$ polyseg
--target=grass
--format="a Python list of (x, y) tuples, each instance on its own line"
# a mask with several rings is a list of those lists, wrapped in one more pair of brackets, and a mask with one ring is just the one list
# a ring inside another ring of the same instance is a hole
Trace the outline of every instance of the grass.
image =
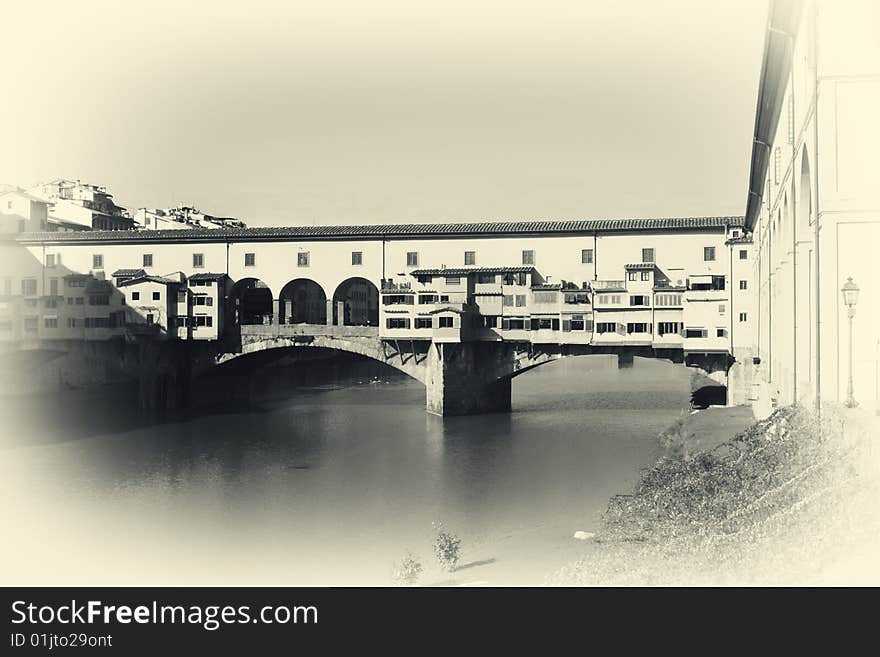
[(553, 575), (552, 584), (676, 584), (799, 583), (813, 579), (820, 570), (875, 535), (879, 526), (874, 501), (880, 488), (874, 460), (870, 457), (870, 435), (847, 426), (841, 414), (829, 407), (820, 423), (814, 414), (800, 407), (787, 407), (739, 432), (734, 439), (710, 447), (698, 437), (704, 429), (684, 416), (660, 437), (667, 446), (667, 456), (643, 473), (632, 494), (613, 497), (602, 519), (602, 526), (584, 557)]

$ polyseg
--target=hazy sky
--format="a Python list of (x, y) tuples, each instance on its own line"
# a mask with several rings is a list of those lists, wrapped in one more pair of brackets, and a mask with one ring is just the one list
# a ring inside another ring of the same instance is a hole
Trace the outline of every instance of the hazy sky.
[(132, 207), (188, 203), (214, 213), (239, 216), (252, 225), (546, 218), (742, 214), (744, 207), (767, 0), (594, 2), (586, 0), (524, 2), (321, 0), (314, 2), (85, 2), (20, 2), (5, 8), (0, 53), (4, 66), (4, 98), (0, 112), (0, 181), (24, 186), (61, 176), (107, 185), (120, 203)]

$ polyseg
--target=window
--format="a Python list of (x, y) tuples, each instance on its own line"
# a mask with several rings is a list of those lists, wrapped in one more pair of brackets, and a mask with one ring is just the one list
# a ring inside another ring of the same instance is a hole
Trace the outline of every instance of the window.
[(627, 323), (627, 333), (646, 333), (650, 332), (650, 323), (638, 322), (640, 323)]
[(732, 237), (734, 238), (738, 238), (740, 235), (740, 231), (738, 230), (733, 230), (732, 233)]
[(681, 306), (682, 304), (681, 300), (683, 296), (680, 294), (657, 294), (655, 305), (667, 307), (670, 306)]
[(47, 254), (46, 257), (46, 266), (51, 268), (56, 266), (56, 256), (53, 254)]
[(638, 277), (638, 272), (634, 271), (629, 271), (627, 275), (629, 281), (636, 281)]
[(650, 281), (650, 271), (642, 271), (641, 274), (641, 281)]
[(685, 338), (702, 338), (707, 337), (707, 333), (705, 329), (701, 328), (687, 328), (685, 331)]
[(476, 279), (476, 283), (481, 284), (493, 284), (496, 282), (496, 278), (495, 274), (487, 273), (478, 273)]
[(310, 267), (310, 252), (299, 252), (297, 255), (297, 266), (302, 267)]
[(535, 257), (534, 250), (522, 250), (522, 265), (534, 265), (535, 261)]
[(715, 247), (704, 247), (704, 261), (715, 261)]
[(58, 328), (58, 317), (44, 317), (44, 328)]
[(449, 296), (447, 295), (440, 295), (439, 297), (439, 301), (442, 303), (448, 303), (449, 301)]
[(460, 285), (461, 281), (460, 277), (454, 276), (446, 276), (445, 281), (446, 285), (453, 286)]
[(596, 328), (596, 333), (602, 334), (605, 333), (612, 333), (616, 332), (616, 323), (612, 322), (599, 322), (595, 324)]
[(747, 320), (747, 313), (743, 312), (741, 313), (739, 313), (739, 321), (742, 322), (746, 322)]
[(138, 301), (140, 298), (140, 292), (134, 290), (131, 294), (131, 299), (134, 301)]
[(513, 306), (514, 304), (514, 296), (512, 295), (504, 295), (503, 298), (503, 306)]
[(746, 290), (747, 288), (747, 280), (740, 280), (739, 283), (739, 289), (742, 290)]
[(420, 294), (418, 300), (419, 298), (419, 304), (432, 304), (438, 302), (438, 296), (435, 294)]
[(493, 315), (494, 316), (483, 316), (483, 326), (486, 328), (497, 328), (498, 324), (498, 317)]
[(69, 318), (71, 317), (67, 318), (67, 324), (68, 328), (76, 328), (76, 318)]
[[(582, 315), (573, 315), (568, 323), (571, 331), (581, 331), (585, 329), (585, 322)], [(563, 320), (563, 330), (566, 330), (565, 327), (566, 322)]]
[(558, 303), (559, 300), (557, 291), (537, 291), (533, 293), (533, 299), (536, 304), (553, 304)]
[(644, 295), (630, 295), (630, 306), (649, 306), (650, 304), (648, 296)]
[(409, 327), (409, 318), (388, 318), (386, 321), (386, 325), (388, 329), (404, 329)]
[(428, 317), (416, 317), (415, 320), (415, 329), (429, 329), (433, 327), (432, 318)]
[(92, 269), (103, 269), (103, 256), (100, 254), (93, 254), (93, 262)]
[(34, 278), (26, 278), (22, 280), (21, 287), (23, 296), (35, 296), (37, 293), (37, 280)]
[(109, 305), (109, 295), (103, 295), (100, 294), (96, 295), (89, 295), (89, 305)]
[(154, 324), (154, 314), (150, 313), (149, 312), (146, 316), (146, 322), (149, 326), (150, 325)]
[(419, 257), (418, 252), (407, 252), (407, 267), (417, 267), (419, 264)]
[(185, 303), (187, 300), (187, 294), (186, 290), (180, 290), (178, 293), (178, 298), (177, 296), (178, 303)]
[(153, 255), (151, 254), (143, 254), (143, 262), (142, 266), (146, 268), (154, 266), (153, 265)]
[(442, 316), (438, 318), (438, 326), (441, 328), (453, 328), (453, 317), (449, 316)]
[(212, 327), (213, 322), (213, 318), (211, 316), (203, 315), (197, 315), (193, 317), (193, 325), (197, 327)]
[(201, 253), (194, 253), (192, 257), (192, 264), (193, 268), (204, 268), (204, 255)]
[(518, 307), (525, 307), (526, 305), (526, 295), (522, 294), (524, 295), (515, 295), (515, 305)]
[(75, 301), (75, 305), (84, 305), (84, 297), (76, 297)]
[(642, 248), (642, 263), (652, 263), (655, 261), (654, 250), (653, 248)]
[(244, 253), (244, 267), (255, 267), (255, 253)]
[(721, 338), (727, 337), (726, 336), (726, 330), (723, 328), (717, 328), (716, 331), (716, 337)]
[(157, 301), (161, 300), (161, 292), (155, 290), (152, 294), (152, 300)]
[(354, 266), (359, 266), (363, 264), (363, 253), (358, 251), (352, 251), (351, 254), (351, 264)]
[(726, 312), (726, 304), (719, 304), (718, 309), (719, 314), (725, 314)]
[(58, 278), (50, 278), (49, 283), (50, 281), (50, 295), (57, 296), (59, 292), (59, 282)]
[(739, 251), (739, 259), (741, 260), (745, 260), (748, 258), (748, 254), (747, 250), (743, 249), (742, 249), (740, 250)]
[(45, 301), (45, 307), (48, 308), (57, 308), (58, 306), (58, 300), (55, 298), (46, 298)]
[(476, 251), (464, 251), (464, 263), (467, 267), (467, 265), (476, 265)]
[(678, 334), (681, 328), (681, 324), (678, 322), (659, 322), (657, 326), (658, 334), (662, 336), (668, 334)]
[(582, 264), (593, 264), (594, 260), (594, 254), (593, 249), (582, 249)]
[(73, 305), (74, 301), (73, 297), (67, 297), (67, 305)]

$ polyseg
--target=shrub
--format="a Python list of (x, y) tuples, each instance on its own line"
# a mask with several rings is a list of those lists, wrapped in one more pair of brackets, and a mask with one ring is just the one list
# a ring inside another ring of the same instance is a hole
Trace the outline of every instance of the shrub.
[(670, 459), (681, 461), (687, 461), (690, 457), (688, 446), (688, 439), (689, 437), (685, 428), (687, 419), (687, 415), (683, 412), (678, 417), (665, 431), (660, 434), (659, 439), (660, 444)]
[(436, 532), (436, 537), (434, 541), (434, 552), (442, 568), (449, 572), (454, 572), (460, 559), (460, 538), (454, 534), (445, 530), (441, 523), (435, 523), (434, 528)]
[(400, 562), (394, 564), (392, 568), (392, 579), (395, 584), (399, 586), (415, 586), (424, 567), (415, 555), (408, 551)]

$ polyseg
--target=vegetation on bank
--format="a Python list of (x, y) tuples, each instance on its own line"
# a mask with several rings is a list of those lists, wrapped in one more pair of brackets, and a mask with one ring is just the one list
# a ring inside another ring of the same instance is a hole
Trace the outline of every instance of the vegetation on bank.
[(811, 410), (787, 406), (709, 451), (691, 451), (692, 435), (686, 416), (681, 417), (659, 438), (668, 454), (642, 475), (632, 494), (615, 496), (610, 502), (595, 538), (584, 557), (551, 577), (553, 584), (646, 584), (795, 583), (808, 581), (824, 567), (877, 535), (878, 526), (875, 500), (880, 489), (870, 434), (849, 422), (835, 409), (824, 409), (821, 422)]

